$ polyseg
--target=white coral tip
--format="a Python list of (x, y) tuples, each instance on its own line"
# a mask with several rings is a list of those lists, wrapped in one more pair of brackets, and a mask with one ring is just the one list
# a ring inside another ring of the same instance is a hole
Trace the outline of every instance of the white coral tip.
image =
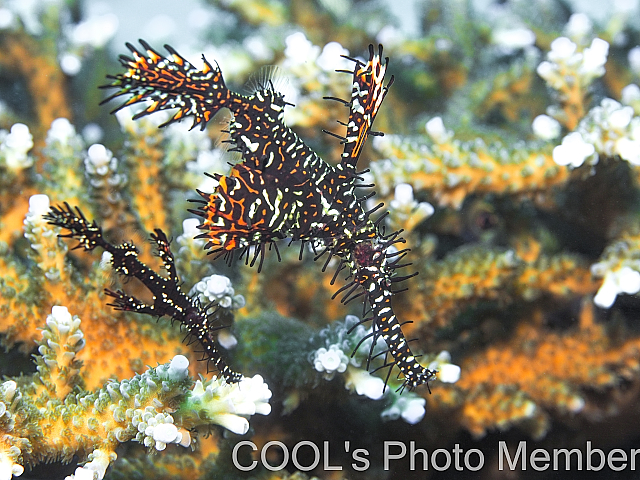
[(565, 31), (570, 37), (577, 38), (583, 38), (588, 35), (591, 31), (593, 26), (592, 22), (586, 14), (582, 13), (575, 13), (571, 15), (567, 24), (565, 27)]
[(621, 99), (623, 104), (629, 105), (635, 102), (640, 101), (640, 87), (636, 84), (629, 84), (622, 89), (621, 94)]
[(414, 200), (414, 195), (413, 188), (410, 184), (406, 183), (401, 183), (396, 185), (394, 193), (394, 199), (397, 203), (402, 204), (411, 204)]
[(628, 138), (624, 137), (619, 139), (616, 143), (616, 149), (621, 158), (627, 161), (631, 164), (635, 166), (640, 166), (640, 140), (632, 140)]
[(250, 378), (244, 377), (238, 387), (245, 397), (255, 404), (255, 412), (266, 415), (271, 412), (271, 408), (268, 403), (273, 393), (269, 389), (262, 376), (257, 374)]
[(24, 468), (20, 465), (13, 462), (13, 460), (4, 452), (0, 454), (0, 480), (10, 480), (12, 476), (20, 476), (24, 472)]
[(50, 128), (47, 134), (47, 143), (49, 144), (57, 141), (61, 143), (66, 144), (76, 133), (74, 126), (70, 122), (67, 118), (61, 117), (52, 121)]
[(622, 293), (633, 294), (640, 292), (640, 272), (637, 271), (627, 266), (618, 270), (606, 272), (603, 283), (594, 298), (594, 303), (601, 308), (610, 308), (613, 304), (618, 294)]
[(102, 144), (97, 143), (90, 146), (87, 151), (88, 159), (93, 165), (94, 167), (99, 168), (109, 164), (111, 160), (112, 156), (111, 152)]
[(351, 390), (355, 390), (358, 395), (363, 395), (374, 400), (378, 400), (383, 396), (384, 390), (384, 381), (380, 378), (372, 375), (365, 370), (357, 368), (351, 367), (348, 370), (347, 380), (344, 387)]
[(78, 467), (73, 475), (65, 478), (65, 480), (98, 480), (98, 475), (95, 471), (87, 469), (83, 467)]
[(427, 367), (431, 370), (437, 370), (438, 372), (437, 379), (444, 383), (454, 383), (458, 381), (460, 377), (461, 369), (458, 365), (451, 364), (451, 356), (449, 352), (443, 349)]
[(66, 334), (70, 331), (73, 326), (73, 320), (72, 316), (69, 312), (67, 307), (63, 306), (53, 306), (51, 315), (47, 318), (46, 322), (49, 327), (55, 329), (61, 334)]
[(593, 77), (604, 75), (605, 71), (604, 66), (607, 60), (609, 46), (608, 42), (599, 38), (595, 38), (592, 42), (591, 46), (583, 50), (582, 64), (579, 69), (580, 73)]
[(303, 32), (296, 32), (286, 37), (285, 42), (286, 46), (284, 54), (289, 62), (294, 65), (298, 65), (315, 60), (318, 56), (320, 52), (320, 48), (307, 39)]
[(178, 443), (180, 445), (186, 448), (190, 446), (191, 444), (191, 436), (188, 430), (182, 429), (180, 429), (181, 439)]
[(553, 151), (553, 160), (559, 165), (564, 166), (579, 167), (589, 158), (595, 154), (595, 148), (592, 144), (585, 142), (582, 136), (579, 132), (572, 132), (563, 138), (561, 145), (555, 147)]
[(66, 74), (70, 76), (74, 76), (78, 74), (82, 67), (82, 61), (79, 56), (69, 52), (60, 55), (59, 64), (62, 71)]
[(425, 408), (426, 400), (422, 398), (417, 398), (409, 401), (405, 407), (401, 414), (402, 418), (408, 423), (413, 425), (417, 423), (423, 419), (426, 413)]
[(9, 150), (17, 154), (24, 155), (33, 147), (33, 138), (27, 125), (20, 123), (16, 123), (11, 127), (9, 135), (8, 134), (4, 141), (4, 147)]
[(346, 369), (348, 362), (348, 358), (338, 344), (332, 344), (329, 349), (321, 348), (316, 351), (314, 355), (314, 367), (319, 372), (323, 372), (332, 373), (336, 372), (343, 373)]
[(166, 449), (166, 444), (173, 443), (180, 443), (182, 440), (182, 434), (174, 424), (170, 423), (165, 423), (157, 425), (153, 429), (153, 438), (156, 443), (156, 449), (160, 451)]
[(171, 361), (167, 373), (169, 379), (176, 381), (180, 381), (186, 378), (188, 375), (189, 360), (183, 355), (175, 355)]
[(209, 277), (206, 283), (206, 290), (210, 295), (215, 296), (219, 296), (225, 293), (231, 285), (230, 279), (228, 277), (216, 274)]
[(608, 272), (603, 283), (599, 289), (594, 297), (594, 302), (598, 307), (606, 309), (610, 308), (614, 303), (618, 293), (615, 284), (611, 279)]
[(317, 65), (324, 71), (332, 71), (342, 69), (349, 69), (351, 66), (344, 56), (349, 56), (349, 51), (343, 47), (340, 43), (334, 41), (328, 43), (323, 47), (322, 52), (316, 61)]
[(40, 216), (48, 212), (50, 207), (50, 201), (49, 197), (45, 194), (35, 194), (30, 197), (29, 202), (29, 213), (35, 216)]
[(68, 308), (64, 306), (53, 306), (51, 314), (54, 318), (59, 324), (68, 324), (72, 321), (72, 317), (68, 310)]
[(215, 423), (219, 424), (230, 431), (239, 435), (243, 435), (247, 433), (249, 429), (249, 423), (247, 419), (234, 414), (226, 413), (221, 413), (216, 416)]
[(416, 424), (424, 417), (426, 400), (414, 394), (409, 394), (413, 396), (406, 396), (400, 397), (389, 407), (381, 413), (381, 418), (385, 421), (397, 419), (401, 417), (409, 424)]
[(238, 343), (237, 339), (230, 331), (226, 330), (221, 330), (218, 335), (218, 343), (224, 348), (228, 350), (233, 349)]
[(442, 119), (440, 116), (437, 116), (432, 118), (425, 124), (425, 128), (427, 133), (431, 138), (435, 142), (440, 144), (445, 143), (451, 138), (451, 133), (447, 131)]
[(546, 80), (550, 80), (555, 70), (555, 69), (552, 63), (548, 61), (543, 61), (537, 67), (536, 71), (540, 77)]
[(532, 121), (532, 129), (535, 135), (539, 138), (543, 140), (551, 140), (556, 138), (560, 135), (561, 131), (561, 126), (559, 122), (553, 118), (547, 115), (539, 115)]
[(636, 74), (640, 73), (640, 46), (636, 46), (629, 51), (628, 56), (628, 60), (630, 67), (631, 71)]
[(446, 383), (455, 383), (459, 380), (460, 376), (461, 370), (460, 366), (448, 363), (440, 366), (437, 377), (441, 382)]
[(637, 271), (632, 269), (631, 267), (625, 266), (619, 271), (618, 276), (618, 283), (620, 287), (620, 291), (623, 293), (632, 294), (638, 293), (640, 290), (640, 273)]
[(574, 54), (578, 46), (567, 37), (560, 37), (551, 42), (551, 49), (549, 53), (548, 52), (548, 57), (552, 62), (556, 62), (568, 59)]
[(98, 449), (96, 449), (90, 456), (91, 461), (86, 464), (82, 467), (78, 467), (73, 476), (69, 476), (64, 480), (102, 480), (106, 474), (106, 470), (111, 462), (118, 458), (114, 452), (109, 452)]

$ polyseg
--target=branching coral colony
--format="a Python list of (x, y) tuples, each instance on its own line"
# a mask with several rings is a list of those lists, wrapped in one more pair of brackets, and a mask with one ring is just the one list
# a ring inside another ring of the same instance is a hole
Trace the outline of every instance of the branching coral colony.
[(354, 58), (353, 83), (350, 102), (332, 97), (350, 108), (345, 137), (335, 134), (344, 145), (341, 162), (335, 167), (326, 163), (283, 123), (285, 100), (269, 81), (248, 97), (235, 93), (226, 88), (219, 66), (212, 66), (203, 56), (204, 68), (198, 70), (169, 46), (165, 47), (171, 55), (164, 57), (141, 40), (146, 56), (129, 44), (133, 57), (120, 56), (126, 72), (113, 77), (113, 83), (104, 87), (120, 89), (104, 101), (125, 95), (131, 97), (114, 111), (141, 102), (152, 102), (133, 119), (163, 110), (179, 109), (163, 126), (193, 115), (193, 127), (204, 129), (208, 121), (222, 108), (228, 108), (233, 115), (228, 132), (234, 150), (241, 152), (244, 161), (234, 166), (229, 176), (213, 175), (217, 183), (213, 193), (199, 192), (203, 199), (200, 208), (192, 211), (204, 218), (201, 237), (209, 241), (204, 247), (232, 262), (235, 254), (260, 270), (267, 248), (277, 250), (277, 240), (300, 241), (300, 258), (308, 242), (318, 259), (326, 255), (323, 271), (334, 256), (340, 260), (331, 284), (343, 269), (348, 269), (348, 282), (333, 295), (343, 294), (341, 301), (345, 303), (362, 296), (365, 300), (365, 317), (362, 322), (372, 321), (372, 331), (362, 341), (373, 338), (367, 364), (369, 368), (377, 338), (383, 338), (388, 346), (382, 368), (389, 367), (387, 379), (396, 364), (404, 378), (401, 388), (411, 389), (435, 379), (436, 371), (421, 366), (411, 352), (391, 305), (393, 284), (413, 276), (395, 277), (394, 273), (406, 251), (397, 249), (394, 245), (403, 242), (399, 231), (385, 235), (380, 223), (384, 215), (375, 220), (370, 217), (383, 205), (367, 210), (362, 206), (370, 196), (358, 197), (355, 189), (363, 186), (361, 174), (356, 169), (358, 159), (368, 136), (381, 134), (370, 129), (393, 79), (384, 87), (387, 60), (382, 61), (382, 46), (376, 51), (370, 44), (369, 59), (365, 64)]
[[(120, 443), (134, 440), (158, 451), (164, 450), (169, 442), (189, 447), (192, 442), (190, 431), (200, 426), (218, 424), (235, 433), (244, 434), (249, 430), (248, 415), (270, 413), (269, 400), (271, 393), (261, 377), (246, 378), (231, 371), (219, 356), (211, 339), (206, 306), (184, 295), (180, 289), (167, 239), (159, 229), (153, 236), (161, 258), (170, 275), (162, 278), (140, 262), (133, 245), (114, 246), (104, 240), (101, 229), (85, 219), (81, 212), (70, 208), (52, 208), (47, 215), (41, 215), (49, 208), (47, 195), (33, 195), (26, 227), (34, 238), (38, 222), (45, 238), (57, 230), (47, 230), (44, 218), (71, 231), (67, 236), (77, 239), (86, 251), (101, 246), (110, 256), (111, 264), (121, 275), (138, 277), (155, 295), (157, 300), (152, 306), (119, 292), (107, 291), (114, 299), (116, 308), (160, 315), (166, 314), (186, 325), (188, 333), (198, 339), (208, 357), (214, 361), (224, 378), (194, 381), (188, 374), (189, 360), (178, 354), (168, 363), (121, 381), (109, 380), (103, 387), (92, 392), (85, 388), (88, 373), (78, 355), (86, 344), (80, 318), (70, 313), (66, 307), (54, 305), (38, 342), (37, 373), (4, 382), (0, 386), (0, 479), (22, 474), (25, 466), (57, 459), (68, 462), (76, 455), (88, 460), (70, 479), (102, 479), (109, 465), (117, 458), (116, 449)], [(47, 272), (56, 272), (52, 266)]]
[[(440, 448), (468, 438), (542, 438), (550, 445), (580, 446), (588, 429), (590, 440), (623, 447), (638, 431), (629, 418), (637, 413), (640, 338), (635, 324), (640, 284), (640, 229), (637, 200), (640, 159), (640, 49), (634, 17), (611, 8), (606, 29), (591, 24), (586, 15), (574, 14), (565, 27), (566, 4), (551, 0), (540, 10), (521, 0), (500, 4), (501, 25), (462, 2), (440, 2), (444, 16), (425, 10), (429, 31), (411, 38), (389, 25), (376, 38), (397, 58), (403, 57), (402, 87), (375, 120), (379, 126), (393, 115), (395, 136), (376, 137), (372, 143), (377, 156), (368, 166), (381, 199), (389, 199), (391, 229), (400, 229), (419, 259), (420, 276), (409, 280), (410, 295), (394, 299), (395, 314), (414, 323), (401, 328), (406, 336), (417, 336), (424, 351), (448, 350), (464, 372), (453, 385), (438, 385), (429, 399), (429, 415), (408, 433), (431, 449)], [(191, 374), (205, 366), (181, 341), (178, 330), (147, 316), (112, 311), (103, 292), (110, 284), (111, 265), (67, 252), (76, 241), (58, 241), (62, 228), (47, 223), (31, 194), (44, 193), (57, 205), (80, 205), (87, 218), (96, 219), (113, 246), (132, 237), (142, 247), (132, 230), (177, 232), (191, 190), (215, 191), (204, 171), (224, 173), (221, 149), (210, 149), (210, 129), (185, 133), (179, 124), (160, 131), (153, 122), (168, 115), (167, 111), (132, 122), (128, 111), (119, 116), (125, 142), (115, 157), (89, 132), (90, 110), (98, 101), (91, 74), (75, 77), (90, 89), (73, 101), (89, 103), (71, 123), (61, 67), (70, 43), (57, 20), (77, 18), (65, 3), (48, 1), (41, 34), (10, 1), (3, 10), (0, 61), (3, 72), (20, 70), (32, 103), (32, 114), (7, 101), (0, 111), (0, 342), (26, 355), (37, 340), (36, 373), (15, 374), (15, 350), (3, 355), (0, 407), (0, 479), (31, 465), (66, 459), (89, 460), (76, 479), (101, 476), (118, 442), (138, 438), (156, 450), (197, 424), (247, 425), (237, 401), (232, 412), (224, 399), (238, 400), (247, 390), (219, 380), (195, 382), (178, 374), (189, 358)], [(338, 302), (328, 302), (331, 276), (299, 265), (297, 248), (281, 249), (283, 264), (268, 254), (261, 275), (256, 268), (240, 269), (249, 303), (234, 325), (238, 341), (233, 364), (246, 373), (261, 369), (269, 373), (291, 417), (272, 417), (256, 428), (258, 445), (270, 438), (290, 443), (312, 431), (339, 445), (345, 438), (344, 419), (355, 419), (350, 438), (378, 444), (388, 437), (389, 427), (375, 422), (375, 415), (417, 423), (423, 416), (427, 388), (375, 402), (345, 401), (338, 381), (309, 396), (318, 376), (339, 378), (355, 392), (380, 399), (383, 380), (358, 368), (371, 343), (365, 341), (354, 359), (348, 356), (366, 331), (355, 316)], [(353, 76), (333, 74), (333, 68), (354, 69), (327, 62), (371, 34), (370, 15), (323, 15), (314, 23), (300, 7), (271, 27), (263, 10), (250, 29), (244, 13), (274, 2), (256, 1), (226, 5), (236, 22), (215, 22), (215, 41), (225, 52), (225, 80), (243, 77), (257, 63), (280, 63), (292, 80), (298, 108), (285, 110), (307, 141), (344, 107), (338, 102), (318, 106), (313, 94), (340, 95)], [(226, 452), (235, 438), (219, 439), (216, 428), (208, 439), (191, 434), (194, 453), (173, 444), (156, 457), (133, 445), (119, 446), (113, 478), (208, 478), (232, 469)], [(193, 217), (170, 246), (183, 283), (227, 308), (239, 307), (228, 279), (208, 260)], [(225, 408), (191, 423), (197, 400), (219, 399)], [(528, 36), (527, 47), (514, 46), (512, 28), (506, 41), (488, 43), (489, 26), (497, 39), (505, 24)], [(451, 357), (443, 353), (430, 366), (444, 382)], [(338, 414), (316, 421), (327, 400), (337, 399)], [(2, 74), (0, 97), (5, 100), (16, 84)], [(249, 46), (264, 36), (267, 57), (257, 56)], [(139, 290), (135, 279), (124, 290), (152, 304)], [(363, 434), (353, 408), (367, 416), (367, 436)], [(425, 200), (435, 204), (436, 213), (426, 225), (415, 227), (431, 210)], [(371, 13), (371, 2), (353, 2), (360, 12)], [(138, 258), (159, 272), (143, 247)], [(615, 55), (606, 60), (607, 43), (615, 44)], [(267, 404), (252, 404), (257, 414)], [(7, 8), (15, 13), (8, 27)], [(36, 88), (53, 82), (55, 89)], [(426, 122), (426, 132), (415, 131)]]
[[(332, 285), (341, 271), (348, 269), (350, 282), (338, 291), (345, 303), (363, 295), (369, 307), (369, 317), (349, 323), (349, 331), (355, 330), (364, 336), (356, 348), (369, 339), (368, 369), (378, 338), (387, 342), (383, 367), (398, 366), (404, 378), (400, 388), (412, 389), (435, 378), (436, 370), (421, 367), (409, 348), (391, 306), (392, 284), (406, 277), (393, 277), (405, 252), (394, 248), (401, 241), (400, 231), (385, 235), (378, 220), (369, 218), (381, 205), (368, 211), (361, 207), (368, 197), (358, 198), (355, 193), (361, 179), (355, 165), (374, 121), (389, 86), (383, 86), (386, 64), (372, 46), (366, 64), (354, 59), (352, 100), (343, 102), (350, 111), (341, 164), (334, 168), (320, 159), (283, 123), (284, 97), (268, 83), (250, 96), (241, 96), (226, 89), (220, 70), (207, 63), (200, 72), (170, 48), (171, 58), (163, 58), (144, 43), (147, 58), (130, 46), (135, 59), (122, 58), (129, 71), (115, 77), (112, 86), (121, 88), (112, 96), (133, 95), (124, 105), (152, 101), (137, 117), (159, 110), (179, 108), (168, 124), (191, 114), (202, 128), (222, 106), (230, 109), (234, 115), (229, 132), (235, 148), (242, 152), (244, 162), (235, 166), (228, 177), (213, 175), (218, 185), (195, 212), (205, 218), (200, 237), (208, 239), (207, 247), (231, 261), (235, 254), (260, 270), (266, 250), (285, 238), (312, 246), (317, 259), (326, 254), (325, 270), (333, 256), (340, 260)], [(73, 272), (63, 259), (67, 248), (53, 241), (56, 235), (79, 241), (76, 247), (89, 252), (99, 246), (105, 252), (99, 268), (105, 271), (109, 264), (121, 277), (138, 279), (151, 293), (154, 300), (146, 302), (123, 291), (104, 289), (116, 309), (170, 318), (179, 322), (221, 374), (220, 379), (194, 381), (187, 375), (188, 359), (179, 354), (170, 362), (121, 381), (110, 380), (92, 392), (86, 385), (89, 380), (81, 353), (85, 345), (80, 318), (59, 305), (53, 306), (38, 344), (37, 373), (0, 384), (0, 479), (22, 474), (24, 467), (56, 459), (69, 461), (76, 455), (89, 461), (70, 478), (103, 478), (119, 444), (133, 439), (155, 450), (163, 450), (169, 442), (189, 446), (193, 441), (190, 430), (215, 423), (241, 435), (249, 430), (247, 416), (270, 413), (270, 391), (259, 375), (249, 379), (229, 369), (213, 338), (220, 307), (216, 301), (209, 304), (182, 292), (172, 253), (165, 233), (157, 227), (151, 237), (167, 274), (162, 276), (142, 262), (133, 243), (113, 244), (105, 239), (102, 228), (67, 203), (50, 208), (47, 195), (33, 195), (24, 228), (36, 254), (38, 266), (48, 278), (66, 280)], [(373, 330), (365, 335), (360, 324), (373, 319)], [(91, 307), (102, 303), (98, 292), (92, 292)]]

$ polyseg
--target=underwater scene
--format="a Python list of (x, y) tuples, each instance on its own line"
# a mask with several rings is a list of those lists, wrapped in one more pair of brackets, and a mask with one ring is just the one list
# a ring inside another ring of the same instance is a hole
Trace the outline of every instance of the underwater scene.
[(452, 479), (640, 478), (640, 0), (534, 0), (186, 0), (180, 1), (0, 0), (0, 355), (0, 480), (232, 479)]

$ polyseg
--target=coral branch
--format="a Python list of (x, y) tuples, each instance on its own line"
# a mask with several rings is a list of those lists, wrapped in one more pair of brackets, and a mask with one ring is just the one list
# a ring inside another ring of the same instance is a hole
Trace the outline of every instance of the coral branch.
[(222, 379), (207, 380), (205, 393), (201, 379), (195, 382), (188, 375), (189, 361), (179, 354), (169, 363), (152, 368), (127, 380), (110, 381), (98, 391), (73, 391), (83, 363), (75, 359), (75, 353), (83, 348), (83, 335), (80, 329), (81, 321), (77, 316), (72, 317), (66, 307), (53, 307), (39, 345), (39, 354), (35, 355), (38, 371), (32, 379), (24, 378), (19, 383), (8, 381), (0, 385), (0, 434), (0, 473), (9, 472), (20, 476), (24, 467), (54, 458), (69, 462), (76, 454), (90, 461), (75, 471), (76, 479), (84, 478), (88, 472), (95, 472), (101, 480), (109, 464), (116, 459), (115, 449), (121, 443), (133, 440), (157, 451), (163, 451), (170, 442), (189, 447), (192, 441), (188, 430), (216, 423), (239, 433), (246, 433), (248, 426), (247, 418), (255, 414), (269, 415), (270, 391), (260, 376), (239, 379), (239, 383), (229, 384)]

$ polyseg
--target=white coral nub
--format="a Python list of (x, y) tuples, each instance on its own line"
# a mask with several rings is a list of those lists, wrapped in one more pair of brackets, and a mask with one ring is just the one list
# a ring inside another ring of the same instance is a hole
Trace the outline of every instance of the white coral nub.
[(168, 368), (166, 373), (169, 379), (173, 381), (180, 381), (186, 378), (189, 374), (188, 370), (189, 364), (187, 357), (180, 355), (176, 355), (171, 361)]
[(426, 399), (419, 397), (413, 392), (410, 392), (402, 396), (398, 396), (395, 402), (381, 413), (381, 417), (384, 421), (395, 420), (401, 418), (406, 422), (413, 425), (419, 422), (424, 416), (426, 412), (425, 409)]
[[(622, 293), (633, 294), (640, 292), (640, 273), (632, 268), (625, 266), (618, 270), (612, 271), (606, 271), (603, 283), (594, 298), (594, 303), (601, 308), (610, 308), (615, 301), (617, 296)], [(597, 269), (597, 264), (592, 267), (592, 272)]]
[(82, 467), (78, 467), (73, 475), (66, 477), (66, 480), (102, 480), (110, 463), (116, 460), (117, 456), (114, 452), (108, 452), (97, 448), (89, 457), (90, 461)]
[(418, 224), (433, 214), (435, 210), (433, 206), (427, 202), (417, 202), (414, 197), (414, 193), (412, 185), (405, 183), (400, 183), (395, 187), (394, 194), (394, 199), (390, 201), (390, 208), (394, 217), (397, 217), (395, 221), (404, 222), (401, 228), (403, 228), (408, 231), (414, 226)]
[(56, 322), (58, 326), (58, 330), (62, 331), (66, 326), (66, 331), (68, 331), (72, 321), (72, 317), (68, 310), (68, 308), (64, 306), (53, 306), (51, 315), (52, 319)]
[(427, 368), (431, 370), (438, 370), (437, 379), (444, 383), (455, 383), (459, 380), (461, 372), (461, 368), (457, 365), (451, 363), (451, 356), (449, 352), (443, 349), (436, 357), (435, 360), (430, 363)]
[(163, 423), (154, 427), (150, 426), (146, 430), (152, 429), (149, 433), (155, 441), (155, 446), (156, 450), (161, 451), (165, 449), (167, 444), (172, 443), (181, 443), (182, 439), (182, 433), (179, 431), (177, 426), (172, 423)]
[(565, 166), (569, 166), (575, 168), (581, 166), (586, 160), (595, 157), (595, 148), (592, 144), (585, 142), (582, 136), (579, 132), (572, 132), (563, 138), (561, 145), (555, 147), (553, 151), (553, 159), (558, 165)]
[(350, 55), (349, 51), (343, 47), (339, 42), (329, 42), (323, 47), (322, 52), (316, 61), (317, 65), (323, 70), (327, 72), (332, 72), (336, 70), (353, 68), (351, 62), (343, 57)]
[(24, 467), (16, 463), (11, 459), (7, 453), (2, 452), (0, 455), (0, 480), (11, 480), (12, 476), (20, 476), (24, 471)]
[(632, 140), (628, 138), (620, 138), (616, 143), (616, 149), (621, 158), (627, 161), (632, 165), (636, 166), (640, 166), (640, 139), (636, 140)]
[(582, 85), (587, 86), (596, 78), (601, 77), (605, 72), (604, 66), (607, 60), (609, 45), (604, 39), (594, 38), (590, 46), (579, 52), (577, 44), (566, 37), (560, 37), (551, 42), (551, 49), (547, 55), (547, 61), (543, 61), (538, 65), (537, 72), (551, 87), (557, 90), (561, 90), (572, 82), (578, 82)]
[(117, 160), (113, 156), (111, 151), (107, 149), (104, 145), (96, 143), (90, 146), (87, 151), (87, 156), (84, 163), (88, 173), (101, 176), (107, 175), (111, 170), (115, 170), (117, 166)]
[(558, 137), (561, 132), (561, 124), (555, 119), (547, 115), (539, 115), (532, 121), (532, 130), (537, 137), (543, 140), (552, 140)]
[(198, 380), (193, 388), (190, 400), (193, 404), (193, 409), (200, 412), (200, 416), (204, 415), (209, 422), (220, 425), (237, 434), (243, 435), (249, 430), (249, 423), (246, 417), (256, 414), (267, 415), (271, 412), (271, 407), (268, 402), (272, 394), (264, 380), (259, 374), (251, 378), (243, 378), (239, 383), (227, 384), (223, 379), (215, 379), (205, 385), (202, 381)]
[(590, 47), (584, 49), (583, 54), (582, 63), (578, 71), (586, 77), (599, 77), (605, 74), (604, 64), (606, 63), (609, 49), (609, 42), (599, 38), (594, 38)]
[(68, 119), (60, 117), (52, 121), (50, 128), (47, 134), (46, 141), (47, 145), (51, 145), (54, 143), (58, 142), (66, 146), (76, 134), (75, 127), (70, 123)]
[(215, 274), (204, 278), (195, 285), (191, 290), (190, 295), (197, 294), (200, 298), (201, 302), (206, 305), (211, 302), (215, 301), (223, 308), (242, 308), (245, 304), (245, 298), (241, 295), (236, 295), (230, 279), (225, 276)]
[(333, 377), (334, 372), (342, 373), (346, 371), (349, 360), (348, 356), (343, 352), (339, 345), (333, 344), (328, 349), (324, 348), (320, 348), (314, 352), (313, 359), (314, 368), (319, 372), (325, 372)]
[[(40, 353), (45, 357), (45, 363), (52, 361), (54, 357), (48, 359), (48, 355), (44, 353), (48, 348), (51, 349), (51, 354), (57, 358), (57, 361), (70, 362), (74, 359), (75, 355), (85, 344), (84, 336), (80, 328), (81, 320), (77, 316), (73, 317), (65, 306), (52, 306), (52, 313), (46, 318), (47, 329), (43, 330), (42, 335), (47, 344), (42, 344), (39, 348)], [(65, 368), (70, 368), (67, 364)]]
[(564, 31), (567, 35), (569, 37), (577, 41), (581, 41), (592, 33), (593, 24), (589, 17), (583, 13), (575, 13), (570, 16), (569, 20), (565, 26)]
[(354, 390), (359, 395), (363, 395), (373, 400), (377, 400), (383, 397), (385, 382), (380, 378), (372, 375), (364, 369), (357, 368), (349, 366), (346, 376), (345, 388), (352, 391)]
[(27, 155), (28, 152), (34, 145), (32, 136), (27, 125), (20, 123), (16, 123), (11, 128), (9, 133), (5, 134), (0, 145), (0, 159), (3, 159), (6, 166), (9, 170), (16, 172), (29, 167), (33, 165), (33, 158)]
[(35, 194), (30, 197), (29, 202), (29, 210), (25, 222), (28, 220), (34, 220), (48, 212), (50, 207), (50, 201), (49, 197), (45, 194)]
[(432, 118), (426, 122), (425, 127), (427, 133), (432, 140), (437, 144), (442, 144), (446, 143), (451, 140), (453, 136), (452, 132), (447, 130), (440, 115)]
[(413, 187), (409, 184), (405, 183), (401, 183), (396, 186), (394, 192), (394, 198), (390, 204), (393, 208), (402, 208), (402, 206), (406, 206), (411, 205), (414, 201), (414, 196)]
[(591, 164), (597, 163), (597, 153), (610, 157), (618, 155), (633, 165), (640, 165), (640, 117), (634, 116), (634, 109), (630, 106), (625, 106), (610, 98), (604, 98), (598, 105), (591, 109), (581, 121), (576, 130), (565, 137), (561, 145), (554, 149), (553, 157), (556, 162), (561, 165), (579, 166), (586, 161)]
[(200, 223), (199, 219), (195, 218), (188, 218), (183, 221), (183, 232), (184, 237), (188, 238), (192, 238), (201, 233), (198, 227)]
[(296, 32), (288, 36), (285, 40), (286, 47), (284, 52), (286, 60), (285, 61), (285, 66), (303, 64), (307, 62), (311, 62), (316, 60), (320, 53), (320, 48), (307, 39), (304, 33), (300, 32)]

